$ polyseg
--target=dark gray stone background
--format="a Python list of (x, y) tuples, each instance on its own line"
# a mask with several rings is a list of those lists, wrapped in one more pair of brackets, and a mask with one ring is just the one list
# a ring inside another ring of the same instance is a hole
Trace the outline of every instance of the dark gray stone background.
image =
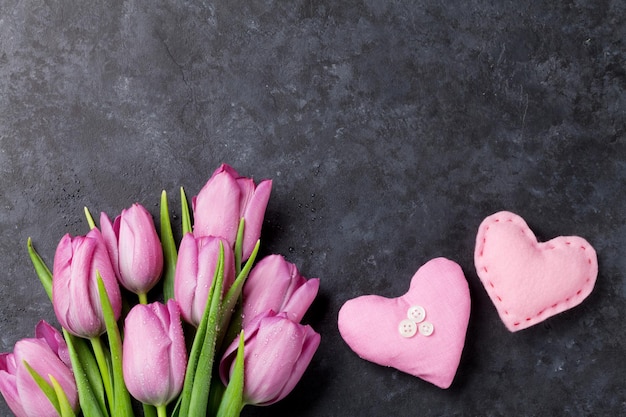
[[(40, 317), (57, 324), (50, 304), (29, 263), (25, 243), (29, 236), (50, 265), (57, 242), (65, 232), (84, 234), (83, 206), (114, 215), (137, 200), (157, 215), (160, 190), (168, 190), (173, 214), (179, 216), (178, 186), (194, 195), (221, 161), (231, 164), (244, 175), (275, 180), (263, 233), (263, 254), (282, 253), (308, 277), (321, 277), (320, 295), (304, 320), (322, 334), (322, 343), (308, 371), (288, 399), (267, 408), (245, 408), (246, 416), (626, 416), (626, 268), (625, 3), (620, 0), (540, 1), (245, 1), (70, 1), (0, 0), (0, 256), (1, 262), (0, 351), (10, 351), (17, 340), (30, 335)], [(472, 310), (464, 353), (452, 388), (444, 391), (406, 374), (360, 360), (341, 340), (336, 325), (337, 311), (347, 299), (371, 292), (391, 297), (403, 295), (416, 268), (437, 255), (451, 258), (461, 264), (471, 288)], [(504, 208), (522, 215), (541, 240), (571, 234), (585, 237), (597, 250), (600, 270), (595, 290), (582, 305), (527, 330), (509, 334), (477, 278), (473, 265), (474, 238), (481, 219)], [(0, 414), (10, 415), (3, 401)]]

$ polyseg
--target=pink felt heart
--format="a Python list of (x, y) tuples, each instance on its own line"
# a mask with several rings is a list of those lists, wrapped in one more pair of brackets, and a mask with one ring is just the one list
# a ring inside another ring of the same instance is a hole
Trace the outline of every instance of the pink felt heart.
[(506, 327), (513, 332), (529, 327), (579, 304), (591, 293), (596, 280), (598, 269), (596, 253), (592, 246), (584, 239), (576, 236), (558, 237), (540, 244), (521, 216), (503, 210), (486, 218), (480, 226), (477, 234), (475, 252), (475, 265), (477, 273)]
[(340, 310), (338, 318), (338, 326), (341, 335), (350, 348), (362, 358), (380, 365), (392, 367), (425, 380), (441, 388), (449, 388), (457, 370), (464, 344), (470, 313), (470, 296), (467, 282), (459, 265), (445, 258), (436, 258), (428, 262), (419, 269), (412, 278), (409, 291), (400, 297), (391, 299), (375, 295), (366, 295), (347, 301)]

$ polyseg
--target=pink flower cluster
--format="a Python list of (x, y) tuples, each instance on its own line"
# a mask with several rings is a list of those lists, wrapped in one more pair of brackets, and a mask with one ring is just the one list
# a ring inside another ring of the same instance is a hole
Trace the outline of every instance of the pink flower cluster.
[[(223, 250), (223, 295), (235, 282), (237, 270), (235, 248), (240, 221), (244, 221), (241, 262), (250, 258), (259, 237), (272, 186), (270, 179), (255, 185), (253, 179), (242, 177), (229, 165), (221, 165), (192, 200), (194, 229), (184, 235), (178, 247), (173, 299), (148, 303), (148, 294), (162, 278), (164, 266), (164, 254), (161, 242), (150, 213), (139, 204), (133, 204), (112, 221), (102, 212), (99, 229), (94, 227), (84, 236), (65, 235), (58, 243), (52, 273), (52, 301), (57, 320), (65, 330), (75, 336), (94, 341), (106, 332), (105, 319), (98, 290), (98, 278), (103, 281), (116, 321), (122, 316), (124, 293), (128, 291), (137, 295), (140, 302), (132, 307), (123, 320), (123, 378), (128, 391), (138, 401), (161, 408), (178, 397), (183, 387), (188, 357), (182, 320), (195, 330), (203, 316), (220, 257)], [(309, 326), (300, 323), (318, 293), (319, 279), (303, 279), (296, 267), (279, 255), (270, 255), (255, 264), (243, 286), (241, 311), (244, 340), (244, 373), (243, 404), (269, 405), (285, 397), (299, 381), (320, 343), (320, 335)], [(74, 411), (78, 409), (78, 396), (66, 344), (61, 334), (46, 322), (38, 324), (35, 338), (17, 341), (13, 353), (0, 354), (0, 389), (10, 408), (19, 417), (62, 415), (41, 391), (27, 367), (31, 367), (49, 383), (57, 380)], [(239, 342), (238, 338), (228, 344), (223, 357), (215, 359), (222, 382), (227, 386), (233, 370)]]

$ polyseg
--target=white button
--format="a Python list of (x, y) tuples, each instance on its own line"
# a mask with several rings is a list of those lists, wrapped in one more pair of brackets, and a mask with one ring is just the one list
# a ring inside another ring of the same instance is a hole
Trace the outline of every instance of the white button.
[(398, 328), (399, 332), (402, 337), (409, 338), (413, 336), (417, 333), (417, 324), (411, 320), (407, 319), (403, 319), (400, 323)]
[(407, 313), (408, 318), (414, 322), (416, 323), (420, 323), (424, 320), (426, 316), (426, 312), (424, 308), (422, 306), (416, 305), (411, 307), (410, 307)]
[(425, 336), (429, 336), (433, 333), (434, 329), (434, 327), (432, 323), (426, 321), (419, 324), (419, 331), (421, 335)]

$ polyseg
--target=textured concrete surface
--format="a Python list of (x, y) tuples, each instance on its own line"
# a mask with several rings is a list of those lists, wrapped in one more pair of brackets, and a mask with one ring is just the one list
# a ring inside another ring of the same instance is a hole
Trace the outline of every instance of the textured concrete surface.
[[(626, 5), (621, 0), (535, 1), (289, 1), (172, 2), (137, 0), (98, 2), (0, 0), (0, 351), (10, 350), (17, 339), (29, 336), (40, 317), (55, 323), (53, 311), (29, 264), (25, 247), (28, 236), (49, 263), (63, 233), (85, 233), (82, 206), (113, 215), (138, 200), (156, 214), (160, 190), (169, 191), (174, 214), (178, 214), (178, 186), (193, 196), (220, 162), (228, 162), (245, 175), (275, 180), (263, 234), (264, 253), (281, 252), (307, 276), (321, 278), (320, 296), (305, 319), (322, 334), (322, 344), (304, 378), (287, 400), (263, 409), (245, 409), (244, 416), (626, 416), (626, 255), (626, 68)], [(336, 327), (337, 311), (347, 299), (370, 292), (392, 297), (404, 293), (415, 269), (437, 255), (457, 260), (468, 278), (473, 304), (465, 350), (454, 384), (443, 391), (421, 380), (359, 360), (341, 340)], [(521, 214), (541, 239), (574, 234), (585, 237), (598, 251), (600, 273), (595, 291), (581, 306), (514, 335), (505, 330), (472, 267), (475, 232), (483, 217), (503, 208)], [(10, 415), (2, 401), (0, 415)]]

